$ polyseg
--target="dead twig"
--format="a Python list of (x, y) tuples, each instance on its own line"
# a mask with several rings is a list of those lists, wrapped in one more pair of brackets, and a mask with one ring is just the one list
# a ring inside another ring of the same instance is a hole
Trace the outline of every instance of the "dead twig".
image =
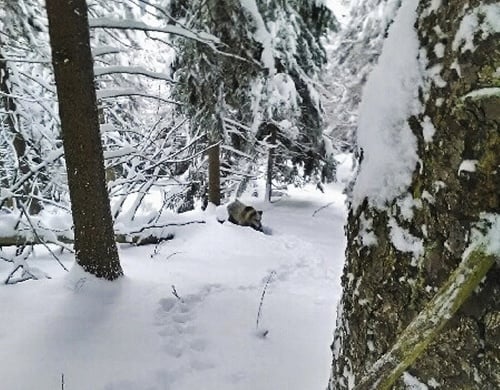
[(267, 289), (268, 286), (271, 281), (272, 277), (276, 275), (276, 271), (271, 271), (265, 283), (261, 296), (257, 315), (256, 324), (256, 329), (260, 336), (262, 337), (266, 337), (269, 332), (269, 331), (265, 329), (261, 332), (259, 332), (259, 322), (262, 314), (262, 310), (264, 299)]
[(314, 216), (322, 210), (326, 208), (327, 208), (333, 204), (335, 203), (333, 202), (329, 202), (329, 203), (317, 209), (313, 212), (312, 217), (316, 217)]

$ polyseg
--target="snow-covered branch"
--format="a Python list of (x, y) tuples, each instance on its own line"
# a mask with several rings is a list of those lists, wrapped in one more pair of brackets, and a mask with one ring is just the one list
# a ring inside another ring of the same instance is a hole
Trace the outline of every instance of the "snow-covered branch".
[(127, 30), (138, 30), (146, 32), (152, 32), (165, 33), (179, 36), (198, 41), (201, 43), (206, 44), (214, 48), (220, 41), (216, 36), (202, 32), (196, 32), (177, 25), (167, 25), (163, 27), (157, 26), (152, 26), (145, 23), (133, 20), (124, 19), (120, 20), (103, 17), (101, 18), (93, 18), (89, 20), (89, 28), (103, 28)]
[(100, 90), (96, 91), (97, 97), (99, 99), (114, 98), (118, 97), (139, 96), (145, 98), (156, 99), (162, 101), (166, 103), (170, 103), (173, 104), (178, 105), (182, 104), (173, 100), (164, 98), (160, 96), (147, 93), (143, 93), (136, 90), (132, 88), (126, 88), (122, 89), (110, 89)]
[(94, 76), (100, 76), (114, 74), (118, 73), (123, 74), (139, 75), (144, 76), (155, 79), (162, 80), (166, 81), (170, 83), (174, 83), (174, 81), (168, 74), (164, 73), (156, 72), (148, 70), (146, 68), (138, 66), (110, 66), (106, 67), (94, 67)]

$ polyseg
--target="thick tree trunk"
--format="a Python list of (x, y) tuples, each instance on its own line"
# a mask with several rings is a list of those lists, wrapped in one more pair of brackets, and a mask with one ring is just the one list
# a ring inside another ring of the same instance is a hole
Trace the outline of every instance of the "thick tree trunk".
[[(473, 240), (475, 227), (486, 215), (500, 215), (500, 102), (498, 70), (500, 66), (499, 31), (492, 23), (500, 8), (495, 1), (460, 0), (436, 4), (421, 0), (417, 12), (416, 28), (423, 55), (427, 57), (426, 72), (436, 74), (428, 79), (428, 94), (418, 91), (424, 112), (407, 120), (417, 141), (419, 159), (410, 187), (385, 207), (376, 207), (367, 200), (350, 211), (347, 231), (348, 237), (347, 260), (342, 281), (344, 292), (339, 309), (333, 347), (334, 359), (330, 390), (352, 389), (368, 378), (374, 364), (398, 345), (396, 341), (442, 287), (462, 260), (465, 250)], [(500, 270), (497, 263), (490, 268), (480, 285), (424, 348), (422, 354), (405, 369), (407, 373), (431, 389), (449, 390), (464, 389), (500, 389)], [(417, 255), (405, 251), (394, 242), (396, 231), (403, 232), (422, 245), (422, 251)], [(401, 378), (390, 388), (403, 389), (408, 388)], [(464, 28), (475, 28), (477, 32), (463, 34)], [(366, 243), (367, 234), (377, 238)]]
[(93, 65), (90, 48), (87, 9), (86, 0), (46, 0), (47, 7), (52, 56), (58, 95), (61, 122), (74, 226), (76, 260), (86, 271), (100, 277), (112, 280), (122, 275), (113, 229), (108, 193), (106, 188), (103, 153), (100, 135), (96, 97), (94, 86)]
[(414, 319), (398, 337), (396, 341), (389, 351), (379, 358), (357, 386), (355, 390), (369, 390), (373, 388), (380, 390), (390, 389), (403, 372), (417, 360), (429, 345), (446, 325), (456, 312), (471, 295), (478, 286), (483, 278), (495, 263), (495, 256), (486, 253), (484, 246), (480, 245), (470, 252), (434, 297)]

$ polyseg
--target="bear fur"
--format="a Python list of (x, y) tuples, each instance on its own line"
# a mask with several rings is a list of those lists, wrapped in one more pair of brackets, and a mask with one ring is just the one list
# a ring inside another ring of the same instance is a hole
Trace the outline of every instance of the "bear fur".
[(242, 226), (247, 226), (251, 227), (256, 230), (262, 232), (263, 230), (261, 221), (263, 212), (254, 208), (254, 207), (245, 205), (245, 204), (238, 200), (235, 200), (227, 206), (228, 215), (228, 219), (231, 223)]

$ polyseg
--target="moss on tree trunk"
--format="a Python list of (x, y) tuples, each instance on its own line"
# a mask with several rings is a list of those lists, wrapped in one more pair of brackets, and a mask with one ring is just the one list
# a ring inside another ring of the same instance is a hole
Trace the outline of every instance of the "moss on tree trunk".
[(356, 390), (368, 390), (372, 389), (383, 390), (389, 390), (403, 372), (419, 357), (470, 295), (495, 262), (495, 256), (486, 253), (484, 247), (479, 247), (472, 251), (452, 274), (443, 286), (434, 297), (398, 337), (396, 342), (389, 351), (379, 358), (372, 368), (356, 387)]
[[(408, 118), (408, 122), (417, 140), (420, 161), (414, 172), (412, 182), (406, 193), (395, 199), (383, 209), (372, 207), (368, 201), (350, 211), (347, 230), (348, 239), (347, 258), (342, 281), (344, 291), (339, 310), (333, 346), (334, 358), (330, 390), (352, 389), (367, 375), (378, 360), (390, 351), (398, 337), (445, 283), (461, 261), (465, 250), (471, 244), (472, 230), (483, 213), (500, 214), (500, 100), (497, 94), (483, 92), (499, 86), (500, 50), (500, 34), (491, 29), (486, 33), (479, 31), (471, 37), (473, 49), (464, 48), (465, 43), (454, 40), (465, 16), (476, 15), (479, 27), (487, 19), (482, 12), (484, 5), (499, 4), (493, 1), (461, 0), (445, 2), (429, 12), (431, 1), (420, 0), (416, 26), (421, 48), (427, 59), (426, 69), (436, 70), (444, 83), (434, 78), (427, 80), (429, 91), (418, 91), (424, 111), (416, 117)], [(479, 390), (500, 388), (500, 273), (498, 265), (493, 265), (480, 284), (458, 309), (417, 360), (406, 368), (407, 372), (429, 387), (444, 390), (469, 389)], [(423, 254), (418, 259), (397, 249), (391, 241), (390, 221), (397, 223), (423, 244)], [(364, 221), (370, 221), (370, 231), (377, 236), (377, 245), (363, 245), (362, 235), (367, 225)], [(409, 198), (414, 205), (411, 219), (400, 210), (402, 198)], [(424, 125), (428, 120), (436, 130), (431, 141), (424, 138)], [(406, 385), (400, 379), (390, 388), (405, 389)], [(472, 165), (473, 169), (464, 169), (464, 161)]]

